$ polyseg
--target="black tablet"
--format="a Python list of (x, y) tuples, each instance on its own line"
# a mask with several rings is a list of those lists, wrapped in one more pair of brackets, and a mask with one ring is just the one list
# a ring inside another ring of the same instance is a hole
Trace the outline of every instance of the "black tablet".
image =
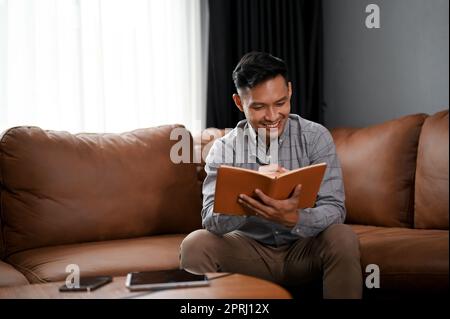
[(204, 275), (196, 275), (183, 270), (176, 269), (176, 270), (153, 271), (143, 272), (133, 272), (128, 274), (126, 280), (126, 287), (130, 290), (134, 291), (141, 290), (146, 290), (170, 288), (195, 287), (209, 285), (208, 278)]

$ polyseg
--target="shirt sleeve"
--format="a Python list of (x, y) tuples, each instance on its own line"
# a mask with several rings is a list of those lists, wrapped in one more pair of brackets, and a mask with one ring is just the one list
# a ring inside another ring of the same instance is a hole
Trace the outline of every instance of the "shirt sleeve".
[[(205, 170), (207, 175), (203, 183), (203, 199), (202, 220), (202, 224), (204, 228), (213, 233), (218, 235), (222, 235), (240, 228), (246, 221), (247, 216), (238, 216), (222, 214), (213, 212), (217, 170), (220, 165), (226, 163), (225, 159), (226, 159), (225, 155), (230, 155), (230, 153), (225, 153), (225, 144), (219, 139), (214, 142), (214, 143), (206, 159)], [(228, 148), (226, 151), (231, 152), (231, 156), (233, 151), (232, 148)], [(228, 163), (228, 165), (232, 165), (232, 163)]]
[(314, 144), (313, 150), (310, 155), (311, 165), (323, 162), (327, 163), (327, 167), (324, 176), (317, 198), (314, 208), (299, 209), (299, 218), (297, 223), (292, 230), (292, 233), (302, 237), (311, 237), (315, 236), (332, 224), (343, 223), (346, 215), (344, 187), (340, 163), (336, 153), (336, 149), (331, 135), (325, 127), (321, 126), (321, 131)]

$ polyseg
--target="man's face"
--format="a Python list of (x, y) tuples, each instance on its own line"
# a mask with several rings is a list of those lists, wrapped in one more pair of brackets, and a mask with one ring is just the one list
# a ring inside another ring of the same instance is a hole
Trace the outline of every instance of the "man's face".
[(290, 102), (292, 91), (290, 81), (287, 85), (283, 76), (279, 75), (278, 76), (261, 83), (251, 89), (243, 89), (238, 91), (239, 94), (234, 94), (233, 97), (236, 106), (245, 114), (246, 118), (257, 132), (263, 127), (267, 137), (272, 129), (272, 132), (277, 130), (278, 136), (280, 136), (286, 124), (287, 119), (290, 112)]

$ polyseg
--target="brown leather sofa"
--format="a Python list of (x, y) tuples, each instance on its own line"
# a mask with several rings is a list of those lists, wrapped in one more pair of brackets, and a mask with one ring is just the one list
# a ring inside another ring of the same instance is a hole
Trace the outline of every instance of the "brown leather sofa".
[(156, 270), (178, 268), (178, 248), (186, 234), (201, 227), (201, 204), (195, 164), (174, 164), (170, 159), (170, 150), (177, 141), (170, 139), (170, 133), (175, 126), (163, 126), (119, 134), (82, 134), (74, 135), (64, 132), (44, 131), (36, 127), (18, 127), (7, 130), (0, 139), (1, 233), (0, 250), (3, 261), (0, 265), (0, 286), (63, 280), (67, 277), (66, 265), (78, 264), (82, 276), (101, 275), (124, 275), (131, 271)]
[[(63, 280), (67, 275), (65, 269), (68, 264), (78, 264), (82, 275), (123, 275), (130, 271), (178, 268), (178, 247), (186, 234), (201, 227), (201, 183), (204, 177), (203, 164), (174, 164), (169, 159), (170, 150), (177, 141), (170, 140), (170, 131), (177, 126), (163, 126), (120, 134), (70, 134), (65, 132), (45, 131), (35, 127), (16, 127), (4, 132), (0, 140), (0, 221), (1, 225), (0, 250), (0, 286)], [(405, 296), (411, 293), (448, 293), (448, 161), (449, 157), (448, 110), (433, 115), (415, 114), (366, 128), (354, 129), (341, 128), (332, 131), (343, 170), (346, 195), (347, 216), (346, 223), (351, 224), (360, 239), (363, 272), (369, 264), (379, 265), (381, 275), (380, 289), (365, 289), (366, 296), (381, 292), (386, 295)], [(223, 130), (208, 129), (194, 139), (194, 148), (206, 155), (213, 139), (223, 135)]]
[[(364, 128), (336, 128), (332, 132), (343, 171), (347, 212), (346, 223), (350, 225), (359, 237), (361, 254), (361, 264), (365, 280), (372, 282), (372, 269), (367, 265), (376, 264), (380, 269), (380, 288), (365, 288), (364, 296), (370, 298), (391, 298), (411, 296), (440, 296), (448, 294), (449, 276), (449, 119), (448, 109), (429, 116), (423, 113), (406, 116), (383, 123)], [(212, 140), (224, 134), (223, 130), (211, 128), (204, 132), (202, 142), (203, 154), (207, 153)], [(199, 171), (200, 178), (204, 178), (204, 172)], [(313, 287), (309, 287), (314, 292), (318, 291)]]
[[(378, 125), (360, 129), (337, 129), (332, 132), (343, 171), (347, 213), (346, 223), (351, 224), (360, 239), (361, 261), (364, 270), (369, 263), (379, 265), (381, 278), (380, 287), (386, 295), (402, 292), (403, 295), (419, 293), (423, 294), (448, 293), (449, 248), (449, 119), (447, 110), (430, 116), (419, 114), (407, 116)], [(377, 293), (373, 290), (365, 290), (366, 294)]]

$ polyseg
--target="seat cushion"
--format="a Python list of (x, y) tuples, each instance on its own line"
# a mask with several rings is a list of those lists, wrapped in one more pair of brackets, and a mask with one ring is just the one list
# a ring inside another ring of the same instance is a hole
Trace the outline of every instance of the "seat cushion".
[(29, 284), (28, 280), (26, 279), (22, 273), (17, 270), (12, 266), (2, 261), (0, 261), (0, 287), (11, 286), (20, 285), (24, 285)]
[(56, 246), (34, 249), (16, 253), (9, 257), (8, 261), (23, 273), (31, 283), (35, 283), (64, 280), (67, 276), (66, 269), (67, 265), (74, 264), (79, 266), (81, 276), (110, 275), (114, 276), (125, 275), (129, 272), (136, 271), (174, 269), (179, 267), (179, 247), (186, 234), (176, 234), (129, 239)]
[(7, 130), (0, 139), (0, 219), (2, 235), (3, 257), (18, 252), (41, 247), (131, 238), (164, 234), (187, 233), (201, 227), (201, 203), (194, 163), (175, 163), (170, 156), (177, 140), (171, 138), (173, 132), (184, 133), (189, 139), (191, 134), (179, 125), (168, 125), (159, 127), (140, 129), (119, 134), (73, 134), (57, 131), (46, 131), (36, 127), (18, 127)]
[(380, 269), (380, 288), (391, 290), (403, 290), (408, 291), (415, 290), (423, 292), (428, 291), (443, 291), (448, 290), (449, 250), (449, 232), (444, 230), (430, 230), (399, 228), (391, 228), (356, 225), (352, 225), (352, 228), (359, 237), (361, 253), (361, 262), (364, 274), (367, 264), (377, 264)]

